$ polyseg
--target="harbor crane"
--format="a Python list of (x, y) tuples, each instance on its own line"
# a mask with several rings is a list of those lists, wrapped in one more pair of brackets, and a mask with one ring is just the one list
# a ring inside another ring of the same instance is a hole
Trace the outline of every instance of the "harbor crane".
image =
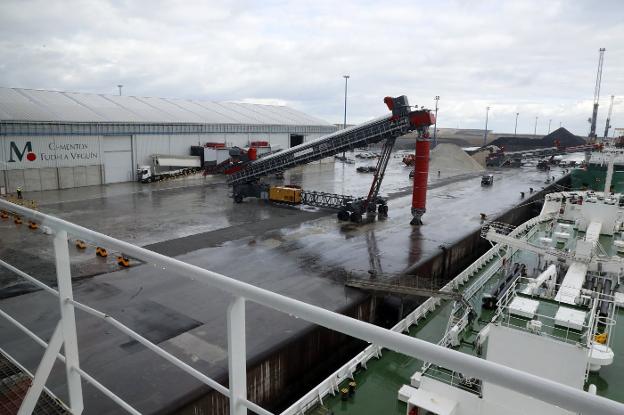
[(612, 126), (610, 125), (612, 113), (614, 101), (614, 95), (611, 95), (611, 99), (608, 114), (606, 121), (605, 129), (604, 134), (604, 140), (607, 140), (609, 132), (609, 130)]
[(597, 137), (596, 132), (596, 128), (598, 109), (602, 75), (605, 48), (599, 48), (599, 59), (596, 80), (595, 85), (593, 107), (592, 116), (589, 120), (590, 124), (590, 129), (589, 138), (591, 142), (594, 142)]
[[(429, 127), (435, 123), (435, 115), (429, 109), (412, 109), (406, 96), (393, 97), (385, 97), (384, 102), (392, 113), (372, 120), (293, 147), (248, 163), (241, 163), (230, 169), (228, 182), (232, 187), (232, 197), (236, 203), (241, 203), (247, 197), (254, 197), (272, 200), (271, 195), (280, 192), (272, 192), (272, 186), (261, 181), (262, 177), (335, 155), (345, 151), (363, 147), (371, 144), (383, 142), (381, 153), (369, 192), (366, 197), (357, 197), (299, 189), (291, 190), (294, 194), (286, 200), (276, 200), (281, 202), (298, 203), (313, 206), (336, 209), (340, 220), (348, 220), (361, 223), (363, 215), (388, 215), (387, 199), (379, 196), (380, 189), (396, 138), (411, 132), (417, 132), (417, 153), (419, 177), (414, 180), (414, 191), (419, 190), (411, 211), (418, 223), (425, 209), (426, 186), (429, 155)], [(423, 178), (425, 185), (423, 193), (422, 184)], [(285, 191), (289, 189), (280, 188)]]

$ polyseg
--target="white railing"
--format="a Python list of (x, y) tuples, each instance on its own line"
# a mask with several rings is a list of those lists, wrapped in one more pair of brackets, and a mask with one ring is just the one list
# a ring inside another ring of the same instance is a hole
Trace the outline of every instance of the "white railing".
[[(347, 379), (353, 379), (354, 373), (359, 364), (365, 367), (367, 363), (372, 357), (379, 358), (382, 353), (382, 347), (372, 344), (346, 363), (284, 411), (280, 415), (291, 415), (302, 414), (313, 407), (318, 403), (322, 404), (323, 398), (329, 394), (334, 395), (338, 390), (338, 386)], [(480, 257), (444, 286), (439, 291), (452, 292), (466, 283), (495, 257), (499, 256), (497, 262), (490, 265), (489, 269), (470, 285), (464, 293), (465, 298), (470, 299), (487, 280), (497, 271), (500, 264), (502, 251), (513, 253), (517, 250), (511, 248), (507, 250), (499, 245), (494, 245)], [(430, 297), (413, 311), (391, 328), (392, 331), (403, 333), (408, 332), (411, 326), (417, 324), (420, 319), (425, 317), (445, 301), (437, 297)], [(509, 234), (516, 237), (521, 233), (526, 232), (526, 238), (529, 239), (537, 229), (536, 225), (542, 221), (547, 220), (547, 217), (537, 216), (516, 227)], [(444, 336), (437, 344), (441, 346), (446, 345)], [(422, 368), (429, 367), (431, 363), (426, 363)]]
[[(593, 291), (592, 295), (582, 295), (590, 302), (589, 306), (585, 305), (585, 309), (588, 310), (589, 317), (587, 323), (583, 322), (580, 329), (562, 328), (557, 326), (555, 316), (536, 313), (532, 319), (542, 321), (541, 335), (589, 349), (594, 340), (594, 335), (598, 333), (599, 320), (606, 329), (607, 337), (606, 347), (608, 346), (612, 337), (612, 329), (616, 322), (617, 305), (614, 296)], [(532, 297), (542, 298), (550, 301), (559, 306), (568, 307), (569, 305), (560, 301), (555, 301), (553, 296), (529, 294), (518, 289), (519, 286), (525, 286), (533, 279), (519, 276), (510, 286), (503, 296), (497, 302), (497, 311), (490, 322), (499, 322), (504, 325), (511, 326), (518, 330), (529, 331), (526, 324), (517, 324), (511, 321), (512, 317), (509, 306), (518, 293)], [(603, 301), (609, 303), (609, 314), (601, 317), (597, 312), (597, 305)], [(556, 292), (568, 286), (561, 284), (553, 284), (552, 291)], [(523, 319), (521, 323), (527, 323)], [(584, 337), (585, 341), (581, 342)], [(561, 334), (565, 331), (565, 335)]]
[[(245, 302), (250, 301), (388, 349), (433, 363), (530, 396), (574, 412), (612, 414), (624, 413), (623, 404), (505, 366), (445, 348), (305, 303), (148, 250), (110, 237), (54, 217), (0, 200), (0, 209), (8, 210), (50, 228), (53, 233), (61, 314), (61, 319), (49, 343), (22, 406), (21, 413), (28, 413), (26, 406), (36, 401), (62, 345), (64, 349), (70, 408), (75, 415), (83, 411), (82, 380), (87, 381), (132, 413), (138, 413), (89, 375), (79, 368), (77, 337), (74, 312), (76, 308), (107, 321), (190, 375), (230, 398), (230, 415), (244, 415), (249, 410), (264, 415), (271, 413), (247, 400), (246, 373)], [(109, 316), (73, 300), (67, 243), (68, 234), (81, 239), (163, 267), (174, 274), (210, 285), (231, 293), (234, 297), (227, 310), (229, 388), (225, 388)], [(13, 318), (12, 323), (36, 337)]]
[[(372, 344), (346, 363), (284, 411), (280, 415), (291, 415), (302, 414), (316, 405), (323, 402), (323, 398), (329, 394), (334, 395), (338, 390), (338, 385), (348, 379), (353, 379), (353, 375), (359, 364), (365, 367), (368, 361), (373, 357), (378, 358), (382, 353), (382, 347)], [(500, 255), (501, 247), (495, 245), (439, 290), (446, 292), (452, 292), (469, 281), (471, 277), (492, 260), (495, 256)], [(430, 297), (390, 329), (395, 332), (402, 333), (408, 332), (410, 328), (446, 301), (436, 297)], [(470, 287), (476, 286), (479, 281), (475, 281)]]

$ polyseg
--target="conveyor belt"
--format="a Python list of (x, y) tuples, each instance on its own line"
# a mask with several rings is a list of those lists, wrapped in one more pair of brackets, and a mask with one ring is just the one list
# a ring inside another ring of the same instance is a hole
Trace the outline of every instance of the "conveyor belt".
[(262, 176), (312, 162), (352, 149), (361, 147), (387, 139), (403, 135), (414, 129), (409, 120), (409, 114), (399, 117), (389, 115), (352, 127), (328, 135), (263, 158), (248, 165), (242, 170), (232, 174), (227, 182), (232, 185), (252, 181)]

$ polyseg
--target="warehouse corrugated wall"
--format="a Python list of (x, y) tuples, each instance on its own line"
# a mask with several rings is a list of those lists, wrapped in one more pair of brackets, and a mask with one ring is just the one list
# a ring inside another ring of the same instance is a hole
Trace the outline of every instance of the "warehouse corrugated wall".
[(303, 136), (306, 142), (337, 130), (335, 126), (285, 106), (281, 106), (142, 97), (118, 96), (9, 88), (0, 88), (0, 186), (6, 186), (10, 192), (21, 186), (25, 191), (64, 188), (134, 180), (136, 166), (151, 163), (152, 154), (190, 155), (190, 146), (220, 141), (229, 146), (247, 147), (251, 141), (269, 141), (274, 148), (290, 148), (291, 135)]

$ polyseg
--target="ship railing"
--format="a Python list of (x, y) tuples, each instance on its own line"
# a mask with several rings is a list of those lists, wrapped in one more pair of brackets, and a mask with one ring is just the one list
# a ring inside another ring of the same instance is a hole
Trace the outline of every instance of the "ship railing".
[[(67, 284), (67, 279), (60, 276), (67, 275), (64, 270), (59, 273), (59, 268), (69, 269), (69, 256), (63, 259), (63, 249), (67, 250), (67, 232), (57, 230), (54, 242), (57, 263), (58, 291), (0, 259), (0, 265), (61, 300), (61, 317), (48, 343), (0, 308), (0, 315), (19, 329), (36, 343), (46, 350), (38, 367), (30, 387), (22, 402), (18, 415), (33, 413), (56, 358), (66, 365), (70, 409), (72, 413), (81, 413), (83, 409), (81, 378), (109, 398), (127, 412), (133, 414), (142, 414), (80, 367), (78, 360), (77, 332), (73, 310), (77, 309), (109, 323), (120, 331), (203, 383), (226, 396), (230, 396), (229, 389), (198, 371), (126, 326), (111, 316), (72, 299), (71, 281)], [(257, 414), (264, 415), (272, 415), (272, 413), (243, 397), (240, 404)], [(65, 354), (59, 353), (62, 345)]]
[[(614, 296), (596, 292), (591, 296), (587, 296), (589, 314), (587, 319), (578, 330), (556, 325), (554, 315), (536, 313), (532, 319), (542, 321), (542, 329), (539, 334), (564, 342), (590, 348), (593, 341), (593, 337), (597, 332), (598, 325), (604, 326), (607, 339), (607, 347), (611, 339), (611, 332), (615, 323), (616, 305)], [(550, 296), (542, 297), (524, 293), (523, 288), (533, 279), (520, 276), (515, 282), (497, 302), (497, 312), (493, 317), (491, 321), (525, 331), (532, 331), (524, 324), (518, 324), (516, 320), (526, 324), (527, 320), (521, 318), (517, 319), (509, 312), (509, 305), (518, 294), (540, 300), (545, 300), (552, 304), (559, 306), (569, 307), (569, 304), (556, 301)], [(598, 315), (596, 310), (601, 301), (609, 304), (609, 313), (606, 317)], [(554, 284), (553, 293), (565, 287), (563, 284)]]
[(493, 231), (497, 233), (505, 235), (509, 235), (515, 228), (513, 225), (502, 222), (491, 221), (484, 224), (481, 229), (481, 237), (487, 240), (487, 236), (490, 231)]
[(445, 369), (434, 365), (428, 370), (427, 377), (463, 390), (470, 393), (482, 396), (482, 383), (479, 379), (467, 377), (461, 373)]
[[(505, 250), (497, 245), (493, 247), (474, 263), (466, 269), (454, 279), (465, 282), (471, 277), (478, 273), (484, 266), (489, 267), (475, 281), (470, 284), (466, 290), (461, 293), (466, 302), (472, 301), (474, 296), (483, 286), (499, 269), (502, 262), (503, 253), (507, 254)], [(442, 338), (436, 343), (443, 347), (449, 347), (450, 343), (450, 331), (454, 325), (465, 319), (467, 320), (470, 310), (465, 310), (463, 316), (456, 316), (457, 312), (462, 310), (461, 303), (455, 300)], [(421, 373), (426, 374), (432, 363), (425, 361), (421, 369)]]
[[(468, 321), (470, 312), (475, 305), (473, 305), (473, 298), (476, 294), (490, 278), (498, 272), (503, 260), (499, 258), (484, 272), (462, 293), (463, 302), (455, 301), (447, 323), (444, 335), (437, 344), (446, 347), (450, 347), (450, 333), (453, 327), (457, 325), (461, 327), (465, 328)], [(426, 362), (421, 370), (423, 374), (427, 371), (431, 364), (430, 362)], [(461, 311), (463, 311), (462, 315), (457, 314)]]
[[(556, 340), (575, 345), (582, 345), (581, 340), (587, 327), (585, 326), (579, 331), (566, 327), (565, 328), (557, 327), (554, 323), (554, 318), (547, 315), (536, 313), (532, 319), (542, 321), (542, 325), (540, 330), (537, 334), (555, 339)], [(514, 317), (507, 310), (498, 321), (502, 325), (526, 332), (532, 332), (527, 326), (528, 321), (519, 317)], [(553, 322), (550, 324), (546, 324), (545, 321)]]
[[(82, 380), (89, 383), (129, 413), (136, 414), (140, 412), (80, 367), (75, 313), (77, 309), (108, 323), (180, 369), (228, 398), (231, 415), (245, 415), (249, 410), (261, 415), (268, 415), (272, 413), (247, 399), (247, 388), (245, 314), (246, 302), (250, 301), (318, 325), (418, 359), (430, 361), (441, 366), (524, 394), (574, 412), (612, 414), (624, 413), (623, 404), (518, 370), (439, 346), (318, 307), (199, 267), (137, 246), (60, 219), (0, 199), (0, 209), (33, 221), (53, 235), (53, 241), (58, 291), (7, 263), (19, 275), (48, 293), (59, 298), (60, 318), (50, 340), (46, 342), (4, 311), (5, 318), (46, 349), (21, 406), (19, 415), (31, 413), (57, 359), (64, 361), (69, 400), (68, 405), (73, 414), (81, 414), (84, 408)], [(228, 388), (222, 385), (145, 338), (111, 316), (73, 299), (73, 292), (68, 245), (68, 235), (161, 267), (174, 274), (229, 292), (233, 297), (227, 309)], [(59, 354), (62, 346), (64, 355)]]
[(536, 225), (542, 222), (552, 219), (551, 215), (540, 215), (530, 219), (517, 226), (502, 222), (495, 221), (487, 222), (481, 227), (481, 237), (487, 240), (487, 236), (490, 230), (496, 233), (516, 238), (523, 236)]
[[(368, 361), (373, 358), (380, 358), (383, 351), (381, 347), (372, 344), (321, 382), (288, 408), (280, 415), (291, 415), (302, 414), (319, 404), (323, 404), (323, 398), (329, 395), (334, 396), (338, 391), (339, 385), (348, 379), (352, 379), (356, 369), (360, 366), (365, 368)], [(491, 248), (454, 278), (439, 290), (446, 292), (454, 292), (464, 285), (495, 258), (500, 257), (502, 249), (497, 246)], [(430, 297), (390, 329), (399, 333), (409, 333), (410, 328), (434, 311), (446, 301), (436, 297)]]

